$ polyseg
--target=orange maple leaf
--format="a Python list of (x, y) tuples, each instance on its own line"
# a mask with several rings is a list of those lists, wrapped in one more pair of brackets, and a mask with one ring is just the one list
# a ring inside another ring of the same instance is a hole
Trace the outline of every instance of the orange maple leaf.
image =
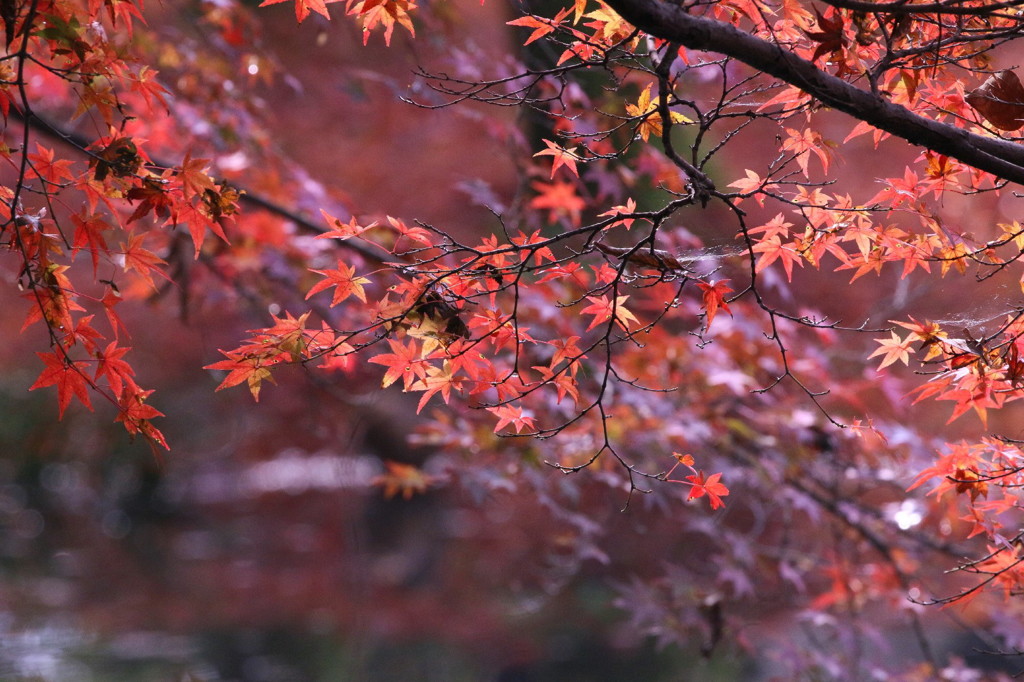
[(373, 479), (372, 485), (382, 487), (384, 496), (389, 499), (399, 494), (406, 500), (410, 499), (415, 494), (424, 494), (437, 478), (426, 474), (415, 466), (392, 461), (385, 461), (386, 473)]
[(535, 429), (535, 418), (524, 413), (524, 409), (520, 406), (506, 405), (502, 405), (497, 407), (487, 408), (488, 411), (497, 416), (499, 420), (493, 431), (497, 433), (507, 426), (513, 426), (517, 433), (521, 433), (523, 428)]
[(586, 202), (579, 196), (573, 183), (557, 181), (552, 183), (534, 182), (531, 186), (540, 193), (530, 201), (530, 207), (537, 209), (547, 209), (549, 213), (548, 220), (555, 223), (560, 217), (568, 217), (573, 225), (579, 225), (582, 211), (586, 206)]
[(331, 227), (330, 231), (317, 235), (315, 239), (322, 239), (333, 238), (343, 240), (358, 236), (377, 225), (376, 221), (364, 226), (359, 225), (353, 216), (348, 223), (344, 223), (339, 219), (321, 209), (321, 214)]
[(336, 288), (330, 306), (333, 307), (343, 301), (350, 296), (354, 296), (365, 303), (367, 299), (363, 285), (371, 282), (365, 277), (355, 275), (355, 268), (347, 265), (339, 260), (337, 269), (322, 270), (310, 270), (326, 277), (312, 287), (305, 298), (308, 299), (317, 293), (332, 287)]
[[(625, 105), (627, 115), (636, 118), (643, 117), (637, 128), (637, 134), (646, 142), (652, 134), (657, 138), (661, 138), (663, 129), (661, 114), (658, 110), (658, 103), (651, 99), (651, 87), (649, 83), (646, 88), (642, 91), (636, 105), (630, 104)], [(670, 112), (671, 123), (691, 123), (691, 119), (678, 112)]]
[(793, 152), (797, 162), (805, 177), (809, 177), (809, 153), (815, 154), (821, 162), (824, 172), (828, 173), (831, 157), (831, 152), (821, 134), (809, 128), (800, 131), (791, 128), (786, 130), (789, 136), (782, 144), (781, 150)]
[(507, 22), (507, 25), (521, 26), (535, 29), (528, 39), (524, 42), (524, 46), (529, 44), (555, 31), (568, 15), (570, 10), (568, 9), (563, 9), (552, 19), (543, 18), (531, 15)]
[(351, 6), (348, 11), (349, 15), (356, 14), (363, 27), (363, 44), (367, 43), (371, 30), (378, 24), (384, 27), (384, 36), (385, 44), (389, 46), (395, 24), (398, 23), (407, 29), (415, 37), (414, 27), (409, 13), (417, 7), (414, 0), (362, 0)]
[(878, 369), (882, 369), (895, 362), (900, 361), (905, 365), (909, 365), (909, 353), (911, 349), (912, 337), (908, 336), (907, 340), (902, 340), (895, 332), (891, 332), (891, 339), (876, 339), (877, 344), (878, 342), (882, 346), (869, 356), (869, 359), (881, 355), (885, 355)]
[(388, 367), (382, 382), (382, 387), (386, 388), (399, 379), (403, 378), (404, 390), (409, 390), (417, 379), (421, 380), (426, 378), (428, 363), (419, 357), (419, 344), (413, 340), (406, 344), (394, 339), (387, 339), (393, 353), (383, 353), (369, 359), (370, 363), (379, 364)]
[(555, 173), (560, 167), (564, 167), (579, 178), (576, 162), (582, 158), (576, 152), (577, 147), (569, 148), (564, 148), (549, 140), (545, 139), (541, 141), (549, 148), (532, 155), (535, 157), (547, 155), (554, 157), (550, 177), (553, 178)]
[(803, 262), (801, 255), (791, 243), (783, 243), (778, 235), (774, 235), (753, 246), (752, 251), (761, 255), (756, 264), (755, 271), (760, 272), (776, 260), (781, 258), (787, 277), (788, 282), (792, 280), (793, 263), (802, 266)]
[(207, 365), (203, 369), (214, 369), (227, 370), (228, 374), (215, 390), (219, 391), (246, 381), (255, 401), (258, 402), (262, 381), (267, 380), (275, 383), (270, 371), (264, 364), (266, 360), (261, 356), (241, 355), (220, 350), (228, 359)]
[(464, 377), (456, 377), (450, 362), (446, 361), (442, 367), (428, 366), (426, 377), (416, 382), (411, 386), (409, 390), (425, 392), (417, 406), (417, 413), (421, 412), (423, 408), (433, 395), (440, 393), (446, 405), (450, 402), (452, 387), (457, 391), (461, 390)]

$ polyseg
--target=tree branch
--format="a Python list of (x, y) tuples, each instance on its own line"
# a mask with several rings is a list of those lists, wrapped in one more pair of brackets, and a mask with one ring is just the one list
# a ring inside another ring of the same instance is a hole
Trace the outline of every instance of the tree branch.
[(783, 48), (723, 22), (691, 15), (682, 7), (657, 0), (607, 0), (608, 4), (625, 19), (649, 35), (693, 49), (719, 53), (735, 59), (798, 88), (824, 104), (913, 144), (956, 159), (973, 167), (1014, 183), (1024, 184), (1024, 146), (1007, 141), (975, 134), (948, 124), (926, 118), (822, 71), (812, 63)]
[[(308, 218), (258, 193), (241, 186), (234, 185), (240, 192), (239, 203), (264, 210), (280, 218), (291, 221), (301, 230), (313, 234), (322, 234), (327, 231), (319, 221)], [(88, 148), (92, 141), (77, 133), (63, 130), (50, 121), (32, 112), (27, 115), (16, 107), (12, 107), (9, 113), (9, 117), (65, 143), (84, 155), (89, 156)], [(371, 244), (354, 240), (336, 241), (335, 246), (356, 252), (371, 262), (382, 263), (398, 260), (394, 256)], [(164, 159), (153, 159), (154, 166), (162, 168), (171, 168), (175, 166)]]

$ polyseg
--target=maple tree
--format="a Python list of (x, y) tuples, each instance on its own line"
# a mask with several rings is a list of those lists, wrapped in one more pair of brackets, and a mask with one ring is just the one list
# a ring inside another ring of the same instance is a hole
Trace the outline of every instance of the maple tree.
[[(57, 416), (104, 401), (130, 437), (148, 442), (158, 457), (172, 446), (161, 431), (160, 389), (138, 384), (131, 329), (118, 314), (124, 303), (177, 293), (184, 310), (227, 299), (252, 305), (270, 315), (205, 365), (223, 390), (242, 385), (263, 402), (284, 366), (302, 365), (316, 381), (372, 382), (416, 395), (414, 410), (429, 417), (416, 438), (438, 450), (477, 453), (483, 448), (548, 471), (609, 480), (606, 505), (658, 509), (713, 546), (716, 577), (685, 569), (723, 603), (750, 599), (755, 568), (770, 567), (775, 592), (790, 585), (808, 593), (807, 610), (845, 615), (842, 627), (859, 628), (852, 614), (907, 599), (966, 610), (981, 595), (1014, 601), (1024, 592), (1018, 491), (1024, 483), (1024, 442), (1013, 426), (1015, 400), (1024, 397), (1024, 309), (1003, 291), (1023, 288), (1024, 228), (1014, 216), (1014, 187), (1024, 182), (1024, 88), (1011, 68), (1015, 41), (1023, 35), (1017, 2), (956, 2), (582, 0), (508, 20), (523, 49), (506, 63), (479, 64), (453, 48), (442, 71), (420, 70), (408, 104), (421, 110), (518, 107), (530, 117), (528, 126), (495, 117), (495, 133), (516, 140), (520, 185), (505, 203), (484, 195), (493, 221), (473, 232), (360, 209), (359, 199), (298, 198), (304, 173), (269, 144), (268, 113), (244, 93), (244, 79), (269, 71), (253, 12), (264, 11), (231, 2), (197, 4), (198, 22), (214, 37), (205, 50), (181, 51), (134, 0), (0, 2), (7, 54), (0, 61), (0, 108), (5, 120), (0, 238), (9, 285), (21, 292), (24, 334), (38, 334), (38, 375), (26, 389), (55, 392)], [(353, 20), (364, 44), (394, 42), (445, 30), (443, 11), (406, 0), (265, 0), (293, 6), (297, 22)], [(702, 632), (709, 655), (723, 636), (722, 613), (697, 592), (646, 601), (623, 598), (635, 629), (677, 642)], [(952, 280), (979, 292), (943, 302), (951, 311), (877, 290), (864, 302), (827, 300), (813, 290), (853, 291), (875, 276), (895, 285)], [(441, 476), (390, 461), (373, 481), (389, 497), (407, 499), (498, 464), (465, 460)], [(776, 529), (744, 532), (774, 516), (831, 524), (834, 547)], [(905, 610), (924, 662), (905, 679), (933, 679), (947, 665), (933, 652), (917, 609)], [(856, 680), (878, 665), (852, 645), (833, 659), (799, 658), (808, 671), (845, 663)], [(949, 402), (949, 438), (903, 408), (900, 402)], [(967, 582), (942, 583), (921, 564), (935, 554)], [(1022, 648), (1024, 628), (1000, 624), (1007, 652)], [(671, 577), (648, 578), (646, 595), (672, 591)], [(955, 435), (963, 417), (995, 431)]]

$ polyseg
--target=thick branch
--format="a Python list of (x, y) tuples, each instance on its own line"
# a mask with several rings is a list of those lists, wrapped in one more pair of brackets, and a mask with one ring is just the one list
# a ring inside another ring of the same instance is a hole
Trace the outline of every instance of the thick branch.
[(893, 2), (874, 2), (870, 0), (822, 0), (827, 4), (837, 8), (842, 8), (862, 12), (893, 14), (926, 14), (972, 16), (989, 16), (1006, 9), (1017, 7), (1023, 4), (1022, 0), (1010, 0), (983, 5), (964, 5), (957, 2), (941, 2), (914, 4), (901, 0)]
[(1006, 141), (971, 133), (957, 127), (926, 118), (820, 70), (812, 63), (781, 47), (722, 22), (690, 15), (684, 8), (658, 0), (607, 0), (608, 4), (625, 19), (650, 35), (667, 41), (679, 43), (690, 49), (716, 52), (733, 58), (798, 88), (824, 104), (893, 135), (1014, 183), (1024, 184), (1024, 146)]

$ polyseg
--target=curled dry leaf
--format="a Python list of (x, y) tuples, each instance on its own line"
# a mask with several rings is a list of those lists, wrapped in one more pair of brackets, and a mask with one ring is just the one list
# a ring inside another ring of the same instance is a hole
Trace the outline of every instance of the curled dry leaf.
[(1003, 131), (1014, 131), (1024, 127), (1024, 86), (1013, 71), (1003, 70), (992, 75), (979, 87), (968, 94), (966, 100), (981, 116), (996, 128)]
[(624, 258), (631, 263), (650, 267), (654, 269), (667, 271), (674, 270), (687, 270), (685, 264), (666, 251), (658, 249), (642, 248), (635, 251), (630, 248), (608, 246), (600, 242), (595, 244), (596, 248), (606, 254), (620, 258)]

